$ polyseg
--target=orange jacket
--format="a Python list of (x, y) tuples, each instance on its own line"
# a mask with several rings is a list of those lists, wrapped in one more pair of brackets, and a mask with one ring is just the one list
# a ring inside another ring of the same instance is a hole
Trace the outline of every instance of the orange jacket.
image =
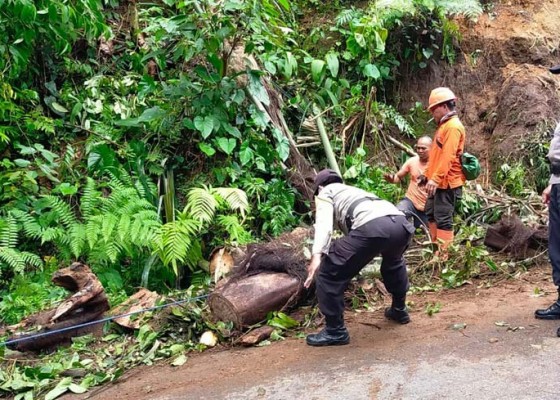
[(439, 189), (457, 188), (465, 184), (466, 179), (462, 171), (460, 156), (464, 152), (465, 136), (465, 129), (461, 122), (457, 116), (453, 116), (441, 124), (438, 128), (434, 136), (434, 142), (430, 149), (429, 160), (425, 176), (437, 183)]

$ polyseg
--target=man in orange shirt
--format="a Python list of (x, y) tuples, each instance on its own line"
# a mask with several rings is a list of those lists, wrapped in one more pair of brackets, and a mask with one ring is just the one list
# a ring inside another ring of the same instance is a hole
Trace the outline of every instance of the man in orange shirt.
[(453, 220), (455, 205), (462, 195), (462, 187), (466, 180), (462, 170), (460, 158), (464, 150), (465, 140), (465, 128), (457, 116), (456, 107), (456, 97), (450, 89), (445, 87), (440, 87), (433, 90), (430, 95), (428, 109), (438, 125), (433, 141), (429, 156), (429, 160), (425, 175), (426, 180), (425, 187), (428, 197), (426, 204), (426, 213), (428, 217), (431, 240), (439, 244), (439, 253), (442, 260), (447, 260), (447, 248), (453, 241)]
[(427, 195), (424, 187), (420, 187), (418, 178), (424, 175), (428, 163), (430, 150), (432, 143), (432, 139), (428, 136), (424, 136), (419, 138), (415, 147), (417, 155), (407, 160), (396, 174), (385, 174), (384, 179), (390, 183), (398, 183), (408, 175), (410, 175), (410, 180), (405, 197), (397, 204), (397, 208), (407, 215), (413, 217), (415, 228), (428, 225), (427, 215), (425, 213), (425, 207)]

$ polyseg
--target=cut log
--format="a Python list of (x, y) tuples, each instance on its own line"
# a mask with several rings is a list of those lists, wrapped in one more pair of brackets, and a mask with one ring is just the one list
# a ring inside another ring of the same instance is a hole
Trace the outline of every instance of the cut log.
[[(55, 331), (101, 319), (105, 311), (110, 308), (108, 300), (102, 285), (87, 265), (76, 262), (69, 267), (61, 269), (54, 274), (51, 282), (74, 293), (54, 309), (48, 310), (29, 316), (18, 324), (7, 327), (4, 331), (15, 332), (23, 329), (34, 332), (18, 333), (7, 340), (21, 339), (38, 334)], [(72, 337), (90, 334), (101, 334), (102, 330), (101, 323), (85, 327), (73, 329), (40, 337), (35, 339), (22, 341), (8, 346), (9, 348), (21, 351), (35, 351), (43, 349), (47, 349), (60, 344), (68, 344)]]
[(268, 312), (281, 310), (297, 301), (303, 288), (300, 279), (284, 273), (274, 273), (270, 272), (253, 275), (230, 280), (224, 285), (216, 289), (210, 296), (208, 301), (212, 312), (216, 319), (226, 322), (232, 322), (237, 329), (241, 329), (259, 322), (265, 318)]
[(270, 337), (275, 328), (270, 326), (266, 325), (261, 327), (260, 327), (249, 332), (243, 336), (239, 339), (239, 343), (244, 346), (253, 346)]

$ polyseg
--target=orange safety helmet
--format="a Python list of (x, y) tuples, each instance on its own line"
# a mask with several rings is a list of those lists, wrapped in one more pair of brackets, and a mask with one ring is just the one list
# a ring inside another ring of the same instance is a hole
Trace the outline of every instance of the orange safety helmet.
[(429, 98), (429, 102), (428, 111), (438, 105), (452, 100), (456, 100), (456, 96), (449, 88), (445, 87), (439, 87), (432, 90)]

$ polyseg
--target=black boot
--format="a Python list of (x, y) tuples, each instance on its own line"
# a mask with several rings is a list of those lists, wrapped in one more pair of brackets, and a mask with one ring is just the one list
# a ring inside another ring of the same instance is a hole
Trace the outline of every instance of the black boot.
[(535, 312), (535, 318), (539, 319), (543, 319), (550, 320), (560, 319), (560, 287), (558, 290), (558, 300), (546, 309), (537, 309)]
[(343, 345), (349, 344), (350, 339), (349, 334), (344, 325), (343, 318), (341, 317), (326, 317), (326, 327), (317, 334), (311, 334), (306, 337), (306, 343), (311, 346), (320, 346)]
[(401, 324), (406, 324), (410, 322), (410, 317), (405, 303), (406, 295), (402, 296), (393, 296), (392, 304), (390, 308), (386, 308), (385, 313), (385, 317)]

